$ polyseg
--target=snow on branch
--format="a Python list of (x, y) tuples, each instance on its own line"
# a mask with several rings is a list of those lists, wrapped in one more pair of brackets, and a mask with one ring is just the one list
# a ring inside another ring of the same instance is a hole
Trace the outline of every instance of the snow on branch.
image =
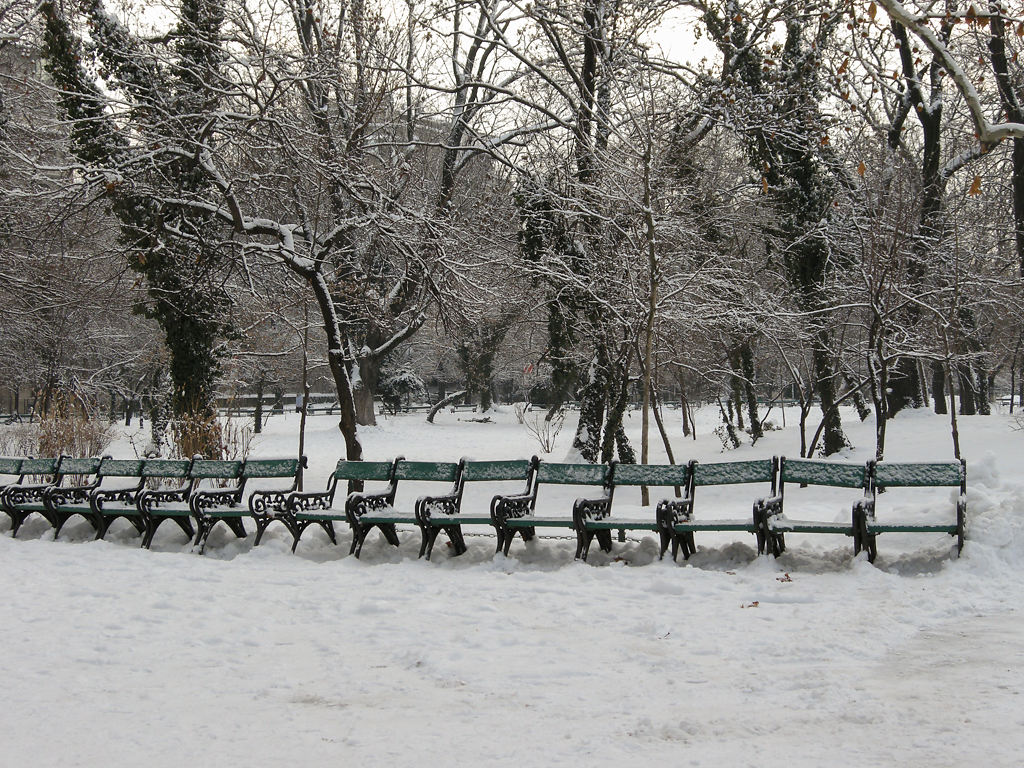
[(1012, 122), (990, 123), (985, 115), (980, 96), (964, 69), (953, 56), (947, 47), (926, 22), (924, 17), (916, 16), (897, 0), (877, 0), (878, 4), (885, 9), (890, 16), (908, 29), (924, 43), (951, 76), (958, 90), (964, 98), (976, 128), (979, 141), (985, 144), (997, 144), (1005, 139), (1024, 139), (1024, 123)]

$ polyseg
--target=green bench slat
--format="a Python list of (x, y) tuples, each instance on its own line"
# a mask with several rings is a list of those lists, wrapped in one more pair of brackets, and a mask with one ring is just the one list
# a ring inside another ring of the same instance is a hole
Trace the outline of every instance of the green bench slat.
[(605, 519), (599, 520), (586, 520), (586, 529), (597, 530), (645, 530), (658, 531), (657, 523), (653, 521), (623, 520)]
[(880, 488), (889, 487), (936, 487), (961, 486), (963, 466), (958, 462), (928, 463), (905, 463), (879, 462), (875, 468), (875, 485)]
[(395, 476), (397, 480), (447, 482), (454, 483), (458, 473), (458, 464), (449, 462), (406, 461), (402, 460), (397, 466)]
[(802, 521), (780, 520), (776, 518), (770, 521), (769, 525), (772, 531), (782, 533), (832, 533), (853, 536), (853, 527), (849, 524), (832, 523), (813, 521)]
[(706, 464), (696, 463), (694, 467), (694, 485), (721, 485), (763, 482), (771, 483), (774, 477), (773, 460), (762, 460), (710, 463)]
[(538, 467), (538, 483), (546, 484), (595, 485), (600, 486), (604, 485), (610, 468), (608, 465), (596, 464), (542, 463)]
[(340, 480), (386, 481), (390, 479), (392, 468), (392, 462), (374, 461), (356, 461), (340, 460), (337, 465), (333, 475), (335, 479)]
[(65, 457), (62, 461), (60, 467), (61, 473), (67, 475), (91, 475), (96, 474), (100, 466), (102, 460), (98, 458), (75, 458)]
[(241, 477), (246, 478), (270, 478), (293, 477), (297, 474), (300, 464), (299, 459), (263, 459), (259, 460), (247, 460), (244, 464)]
[(0, 459), (0, 474), (9, 475), (16, 475), (20, 474), (20, 468), (24, 460), (20, 458), (9, 458), (5, 457)]
[(727, 521), (710, 521), (704, 522), (696, 521), (674, 524), (673, 529), (677, 532), (692, 532), (713, 531), (731, 532), (735, 531), (756, 532), (757, 528), (751, 521), (742, 522), (738, 521), (733, 522)]
[(186, 460), (162, 459), (146, 459), (143, 465), (143, 476), (148, 477), (171, 478), (187, 478), (192, 461)]
[(615, 469), (613, 480), (615, 486), (633, 486), (637, 485), (656, 486), (688, 486), (690, 477), (690, 469), (688, 465), (654, 465), (632, 464), (618, 464)]
[(450, 515), (439, 514), (430, 516), (429, 522), (431, 526), (444, 527), (444, 526), (468, 524), (493, 524), (492, 519), (488, 516), (458, 515)]
[(914, 524), (876, 524), (869, 523), (867, 526), (868, 533), (904, 532), (909, 533), (927, 532), (956, 534), (958, 531), (957, 525), (923, 524), (918, 525)]
[(483, 462), (469, 461), (464, 465), (463, 478), (466, 482), (487, 481), (525, 480), (530, 470), (530, 462), (523, 460), (512, 460), (508, 461), (497, 461)]
[(103, 477), (141, 477), (143, 472), (144, 460), (139, 459), (135, 460), (116, 459), (106, 458), (102, 462), (97, 473)]
[(30, 458), (22, 460), (20, 472), (25, 475), (52, 475), (56, 473), (59, 461), (59, 458)]
[(193, 463), (190, 472), (190, 477), (202, 479), (237, 479), (241, 474), (243, 461), (203, 460), (197, 459)]
[(574, 523), (572, 518), (566, 518), (536, 517), (529, 516), (518, 518), (507, 518), (504, 523), (508, 527), (563, 527), (574, 528)]
[(863, 464), (856, 464), (795, 459), (786, 459), (783, 464), (781, 478), (782, 482), (813, 485), (824, 485), (837, 487), (860, 488), (865, 486), (867, 467)]

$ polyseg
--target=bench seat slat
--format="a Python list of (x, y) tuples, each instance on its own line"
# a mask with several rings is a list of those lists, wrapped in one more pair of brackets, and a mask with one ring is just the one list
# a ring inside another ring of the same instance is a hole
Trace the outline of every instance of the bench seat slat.
[(756, 532), (756, 527), (752, 520), (710, 520), (706, 521), (690, 521), (675, 524), (673, 527), (676, 532), (690, 532), (721, 531), (726, 532), (735, 531)]
[(493, 519), (488, 515), (475, 515), (465, 514), (449, 515), (439, 514), (429, 519), (429, 525), (437, 527), (447, 527), (447, 526), (468, 524), (472, 525), (479, 524), (493, 525)]
[(885, 523), (871, 523), (869, 522), (867, 526), (868, 533), (904, 532), (909, 533), (928, 532), (955, 534), (958, 532), (958, 526), (954, 524), (947, 525), (937, 524)]
[(509, 518), (505, 520), (506, 527), (564, 527), (575, 528), (572, 518), (560, 517), (548, 517), (526, 516), (525, 517)]
[(620, 519), (606, 518), (599, 520), (586, 520), (586, 528), (589, 530), (646, 530), (657, 531), (658, 527), (656, 522), (652, 520), (626, 519)]
[(853, 528), (852, 524), (820, 521), (780, 519), (776, 517), (769, 520), (769, 526), (772, 531), (783, 533), (832, 533), (853, 536)]

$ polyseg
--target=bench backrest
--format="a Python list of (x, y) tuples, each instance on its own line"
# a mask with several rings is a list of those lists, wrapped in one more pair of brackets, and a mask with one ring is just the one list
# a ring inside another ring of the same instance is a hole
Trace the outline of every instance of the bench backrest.
[(965, 480), (965, 464), (960, 462), (922, 463), (882, 462), (875, 464), (873, 476), (875, 488), (962, 486)]
[(103, 459), (98, 470), (98, 475), (102, 477), (142, 477), (144, 460), (138, 459), (115, 459), (107, 457)]
[(142, 471), (145, 478), (176, 478), (183, 479), (188, 477), (190, 467), (193, 461), (186, 459), (145, 459), (143, 465)]
[(20, 468), (23, 462), (22, 458), (5, 458), (0, 458), (0, 475), (17, 475), (21, 474)]
[(505, 460), (501, 461), (465, 461), (462, 478), (465, 482), (486, 481), (499, 481), (528, 480), (532, 469), (532, 462), (527, 460)]
[(300, 466), (305, 466), (305, 456), (301, 460), (296, 458), (282, 459), (270, 459), (246, 460), (242, 472), (241, 477), (245, 479), (254, 478), (272, 478), (293, 477), (298, 473)]
[(102, 459), (98, 458), (78, 458), (64, 457), (60, 466), (60, 473), (63, 475), (96, 475), (101, 465)]
[(217, 460), (195, 459), (189, 472), (189, 476), (194, 479), (238, 479), (241, 474), (243, 462), (234, 460)]
[(615, 465), (613, 480), (614, 486), (675, 486), (688, 487), (693, 473), (690, 464), (670, 465), (619, 464)]
[(724, 485), (767, 482), (774, 486), (776, 475), (776, 463), (774, 459), (726, 462), (704, 463), (694, 462), (693, 475), (694, 486)]
[(597, 485), (609, 485), (611, 466), (604, 464), (546, 463), (548, 462), (541, 462), (538, 469), (537, 480), (539, 484)]
[(395, 480), (447, 482), (454, 483), (458, 477), (460, 464), (451, 462), (410, 461), (402, 460), (397, 463), (395, 474)]
[(384, 461), (349, 461), (344, 459), (339, 461), (332, 476), (335, 481), (346, 480), (369, 481), (387, 481), (391, 480), (394, 462)]
[(821, 461), (804, 459), (788, 459), (782, 457), (780, 476), (783, 483), (792, 483), (852, 488), (867, 488), (868, 464), (859, 464)]
[(56, 475), (62, 458), (56, 458), (27, 458), (22, 461), (20, 471), (23, 476), (42, 475)]

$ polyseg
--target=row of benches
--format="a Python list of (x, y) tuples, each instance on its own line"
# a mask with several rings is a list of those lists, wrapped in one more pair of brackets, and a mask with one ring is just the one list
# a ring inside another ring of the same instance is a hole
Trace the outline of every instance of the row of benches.
[[(323, 492), (296, 491), (304, 459), (227, 461), (146, 459), (132, 460), (59, 457), (52, 459), (0, 459), (0, 474), (18, 478), (0, 486), (0, 507), (11, 517), (14, 536), (28, 515), (38, 513), (54, 527), (56, 537), (69, 518), (79, 514), (91, 523), (101, 539), (114, 519), (125, 518), (142, 534), (142, 545), (148, 548), (159, 525), (172, 519), (202, 550), (216, 523), (223, 522), (239, 537), (246, 536), (243, 518), (251, 518), (256, 526), (256, 546), (271, 523), (279, 520), (293, 535), (293, 552), (307, 527), (319, 526), (336, 545), (334, 522), (346, 522), (352, 530), (350, 553), (358, 557), (368, 534), (376, 527), (390, 544), (399, 545), (396, 524), (415, 525), (421, 533), (420, 556), (429, 559), (439, 532), (445, 532), (456, 556), (466, 550), (462, 526), (489, 525), (496, 532), (497, 550), (507, 555), (516, 535), (528, 542), (539, 528), (566, 528), (576, 532), (576, 558), (586, 560), (594, 538), (605, 552), (612, 549), (612, 532), (649, 531), (658, 533), (662, 557), (668, 549), (687, 558), (695, 552), (694, 533), (710, 531), (743, 532), (755, 535), (759, 552), (779, 556), (785, 549), (785, 533), (841, 534), (853, 538), (854, 552), (866, 551), (871, 562), (876, 558), (876, 535), (888, 532), (940, 532), (956, 537), (958, 553), (964, 543), (966, 504), (966, 463), (844, 463), (782, 458), (704, 464), (694, 461), (681, 465), (573, 464), (528, 460), (437, 462), (415, 461), (339, 461)], [(954, 520), (922, 523), (886, 523), (876, 520), (877, 493), (896, 487), (959, 487)], [(786, 483), (855, 489), (859, 495), (853, 502), (849, 524), (790, 519), (784, 513)], [(698, 487), (759, 484), (768, 494), (754, 498), (751, 516), (741, 519), (694, 518)], [(625, 516), (612, 513), (616, 488), (640, 486), (676, 489), (657, 504), (653, 515)], [(575, 500), (571, 515), (537, 515), (536, 508), (541, 487), (567, 485), (596, 489), (596, 493)], [(462, 510), (467, 484), (521, 482), (521, 491), (493, 496), (487, 513)], [(446, 493), (420, 496), (410, 510), (395, 508), (398, 484), (413, 482), (449, 484)], [(287, 487), (246, 491), (248, 484), (269, 479), (285, 479)], [(134, 479), (132, 486), (113, 489), (103, 486), (107, 478)], [(341, 510), (335, 507), (338, 485), (348, 483)], [(375, 492), (362, 490), (368, 481), (385, 484)], [(152, 487), (160, 482), (178, 483), (172, 490)], [(207, 488), (212, 480), (222, 487)]]

